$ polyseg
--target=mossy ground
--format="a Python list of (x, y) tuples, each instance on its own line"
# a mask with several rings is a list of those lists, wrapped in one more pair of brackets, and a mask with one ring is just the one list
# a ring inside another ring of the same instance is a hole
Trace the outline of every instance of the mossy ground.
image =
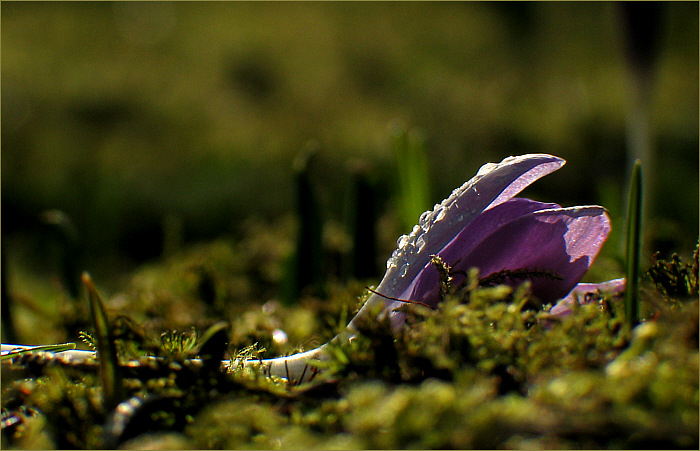
[[(402, 231), (389, 212), (396, 198), (391, 187), (397, 180), (389, 129), (398, 123), (423, 129), (428, 139), (431, 185), (436, 202), (485, 162), (528, 152), (554, 153), (567, 159), (571, 170), (538, 183), (531, 197), (571, 205), (596, 202), (608, 208), (615, 227), (588, 278), (592, 281), (618, 277), (624, 230), (623, 190), (629, 75), (616, 8), (612, 3), (450, 3), (308, 3), (148, 2), (8, 2), (2, 5), (2, 145), (3, 261), (19, 339), (28, 344), (80, 341), (79, 331), (92, 332), (86, 299), (71, 300), (55, 270), (57, 264), (90, 270), (104, 297), (122, 360), (147, 353), (165, 356), (164, 364), (124, 370), (122, 414), (106, 408), (96, 367), (65, 368), (33, 359), (21, 371), (2, 366), (3, 448), (186, 448), (633, 447), (698, 447), (697, 291), (688, 297), (686, 271), (659, 265), (660, 289), (647, 288), (643, 315), (651, 320), (636, 333), (625, 327), (618, 299), (604, 299), (559, 322), (528, 304), (526, 290), (475, 287), (455, 294), (436, 313), (409, 306), (411, 327), (394, 340), (384, 324), (367, 324), (353, 344), (335, 349), (326, 380), (313, 387), (293, 387), (240, 371), (227, 375), (182, 363), (208, 328), (222, 321), (228, 323), (228, 355), (277, 356), (323, 344), (346, 325), (372, 281), (328, 281), (323, 297), (308, 294), (295, 306), (280, 304), (285, 258), (293, 248), (293, 220), (269, 224), (292, 215), (294, 200), (292, 161), (310, 141), (320, 143), (322, 157), (314, 175), (324, 213), (325, 274), (338, 278), (352, 238), (325, 229), (338, 228), (348, 203), (340, 201), (354, 176), (347, 163), (360, 162), (377, 188), (376, 213), (365, 213), (378, 231), (375, 263), (383, 263)], [(643, 163), (657, 172), (647, 239), (660, 251), (686, 250), (696, 238), (698, 218), (697, 3), (668, 3), (650, 113), (654, 139), (664, 164)], [(70, 251), (37, 219), (47, 208), (64, 210), (78, 228), (81, 252)], [(170, 253), (184, 244), (190, 247), (166, 260), (134, 270), (134, 266)], [(191, 243), (232, 236), (237, 242)], [(217, 334), (209, 344), (223, 346)]]
[[(360, 282), (329, 284), (325, 300), (308, 297), (294, 306), (250, 301), (265, 285), (261, 279), (279, 277), (272, 257), (264, 270), (256, 261), (257, 247), (249, 242), (241, 246), (219, 241), (182, 252), (161, 264), (140, 269), (122, 293), (110, 297), (106, 302), (123, 361), (146, 353), (164, 356), (163, 361), (138, 368), (122, 367), (124, 402), (117, 408), (106, 409), (96, 366), (67, 367), (58, 363), (42, 364), (40, 358), (26, 359), (23, 369), (2, 368), (3, 448), (88, 448), (105, 447), (178, 449), (183, 448), (328, 448), (623, 448), (646, 447), (698, 449), (698, 318), (697, 267), (678, 261), (656, 263), (652, 272), (658, 288), (649, 283), (645, 288), (643, 312), (647, 320), (632, 330), (626, 325), (621, 298), (605, 297), (577, 308), (566, 318), (553, 318), (533, 301), (525, 285), (515, 289), (505, 286), (480, 286), (475, 272), (462, 287), (454, 287), (437, 310), (406, 304), (408, 326), (396, 337), (384, 321), (360, 323), (360, 334), (351, 342), (334, 345), (322, 375), (309, 385), (293, 386), (240, 367), (226, 374), (219, 371), (218, 357), (199, 366), (186, 363), (184, 358), (194, 354), (207, 327), (224, 319), (229, 325), (226, 335), (215, 335), (208, 340), (209, 349), (226, 346), (228, 356), (270, 357), (318, 346), (339, 332), (368, 293)], [(677, 274), (689, 274), (683, 287)]]

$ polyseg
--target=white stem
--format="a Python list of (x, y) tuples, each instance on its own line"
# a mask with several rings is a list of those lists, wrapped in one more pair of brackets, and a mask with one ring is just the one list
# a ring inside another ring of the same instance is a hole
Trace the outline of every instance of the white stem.
[[(315, 349), (288, 356), (270, 359), (238, 361), (223, 360), (221, 364), (223, 368), (240, 365), (256, 368), (261, 368), (265, 375), (283, 378), (294, 384), (298, 384), (312, 380), (318, 374), (319, 370), (309, 363), (313, 360), (323, 360), (327, 358), (324, 348), (328, 345), (324, 345)], [(56, 357), (71, 363), (79, 363), (96, 359), (96, 352), (85, 350), (68, 350), (53, 353)], [(2, 344), (1, 350), (4, 355), (13, 351), (34, 349), (40, 346), (35, 346), (8, 344)], [(191, 359), (196, 362), (200, 359)]]

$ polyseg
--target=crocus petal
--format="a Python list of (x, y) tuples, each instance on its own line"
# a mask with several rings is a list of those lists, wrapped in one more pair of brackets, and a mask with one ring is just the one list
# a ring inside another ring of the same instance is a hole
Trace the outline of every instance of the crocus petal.
[[(530, 213), (541, 210), (560, 208), (557, 204), (537, 202), (526, 198), (513, 198), (485, 211), (477, 218), (463, 229), (460, 233), (437, 254), (447, 263), (453, 267), (453, 283), (458, 286), (465, 277), (457, 272), (463, 271), (472, 266), (481, 266), (480, 262), (476, 262), (467, 258), (477, 246), (495, 232), (507, 224)], [(439, 300), (439, 273), (433, 264), (427, 263), (405, 292), (400, 294), (399, 298), (421, 302), (435, 307)], [(508, 252), (508, 249), (499, 249), (492, 249), (494, 253), (502, 252)]]
[(569, 294), (550, 309), (549, 313), (554, 316), (563, 317), (569, 315), (574, 304), (584, 305), (590, 302), (594, 299), (594, 295), (598, 295), (611, 294), (618, 295), (624, 292), (626, 285), (626, 280), (621, 278), (599, 283), (578, 283)]
[[(610, 230), (610, 220), (602, 207), (592, 206), (568, 208), (549, 208), (554, 204), (545, 204), (525, 199), (512, 199), (485, 212), (464, 230), (438, 254), (445, 262), (453, 267), (453, 284), (458, 285), (464, 280), (464, 273), (471, 267), (479, 267), (482, 278), (504, 270), (516, 271), (521, 270), (544, 273), (530, 277), (533, 295), (542, 302), (551, 302), (564, 296), (579, 282), (600, 250)], [(401, 298), (421, 302), (434, 307), (439, 303), (439, 273), (432, 264), (427, 264)], [(400, 312), (395, 312), (391, 323), (400, 324), (403, 316)], [(524, 280), (506, 280), (514, 285)], [(559, 278), (545, 277), (545, 273)]]
[(560, 280), (544, 277), (535, 277), (531, 279), (533, 294), (543, 302), (550, 302), (565, 296), (582, 278), (602, 247), (611, 228), (609, 218), (603, 207), (593, 206), (562, 208), (541, 210), (525, 215), (504, 225), (476, 246), (455, 269), (466, 268), (473, 266), (479, 267), (483, 277), (504, 270), (517, 270), (540, 271), (558, 276)]
[[(376, 290), (388, 297), (397, 297), (404, 292), (418, 274), (430, 260), (430, 255), (438, 253), (444, 247), (464, 228), (488, 208), (492, 208), (510, 199), (535, 180), (560, 168), (566, 162), (562, 159), (548, 154), (532, 154), (515, 157), (509, 157), (497, 164), (490, 163), (481, 167), (477, 175), (457, 189), (440, 204), (436, 205), (432, 211), (424, 213), (410, 234), (402, 236), (398, 241), (398, 248), (387, 261), (387, 272)], [(384, 312), (391, 311), (402, 304), (397, 301), (391, 301), (381, 296), (373, 294), (351, 322), (350, 327), (377, 303), (384, 303)]]

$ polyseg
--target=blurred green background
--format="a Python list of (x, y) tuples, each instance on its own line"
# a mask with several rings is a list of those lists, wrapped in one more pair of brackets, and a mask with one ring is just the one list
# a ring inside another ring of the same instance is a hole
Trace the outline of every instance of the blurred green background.
[[(612, 3), (277, 3), (177, 2), (61, 3), (2, 2), (2, 245), (15, 289), (21, 290), (57, 268), (57, 239), (50, 236), (41, 215), (47, 209), (59, 209), (70, 216), (80, 240), (80, 269), (89, 269), (100, 283), (116, 286), (132, 268), (188, 244), (220, 238), (239, 240), (253, 228), (276, 228), (293, 235), (295, 195), (293, 161), (303, 148), (317, 148), (310, 174), (326, 227), (326, 242), (343, 250), (343, 225), (348, 186), (357, 167), (363, 168), (377, 193), (377, 278), (403, 227), (396, 218), (396, 170), (391, 131), (400, 126), (424, 135), (431, 183), (429, 208), (474, 174), (483, 163), (530, 152), (552, 153), (568, 160), (566, 167), (527, 190), (531, 197), (567, 205), (600, 203), (608, 208), (616, 224), (608, 254), (621, 253), (627, 166), (626, 125), (631, 108), (632, 75), (625, 54), (623, 24), (619, 7)], [(644, 166), (654, 184), (647, 228), (651, 250), (690, 252), (698, 236), (698, 3), (665, 3), (659, 18), (659, 32), (648, 108), (654, 158)]]

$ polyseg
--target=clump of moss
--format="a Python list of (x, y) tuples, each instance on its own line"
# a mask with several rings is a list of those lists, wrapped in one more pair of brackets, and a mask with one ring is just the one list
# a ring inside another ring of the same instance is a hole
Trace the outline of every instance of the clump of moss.
[(664, 296), (674, 299), (698, 295), (698, 291), (699, 251), (700, 241), (695, 249), (691, 259), (691, 263), (682, 262), (677, 253), (673, 254), (670, 262), (664, 260), (659, 258), (659, 252), (655, 253), (653, 257), (653, 263), (647, 274), (655, 284), (657, 288)]
[(103, 399), (95, 374), (86, 374), (57, 367), (50, 367), (40, 376), (35, 378), (15, 381), (8, 385), (3, 384), (3, 412), (6, 416), (15, 415), (19, 412), (23, 421), (3, 433), (3, 440), (10, 440), (18, 445), (40, 442), (50, 447), (63, 448), (93, 448), (101, 445), (99, 438), (104, 417), (102, 406)]
[(630, 331), (624, 321), (624, 308), (615, 297), (602, 297), (599, 301), (576, 307), (571, 315), (554, 320), (545, 310), (532, 310), (527, 287), (498, 286), (490, 288), (477, 287), (446, 298), (436, 311), (415, 305), (406, 306), (408, 326), (393, 340), (387, 322), (369, 322), (360, 326), (361, 335), (352, 342), (338, 347), (333, 354), (349, 404), (343, 424), (369, 448), (483, 448), (526, 445), (540, 447), (634, 447), (650, 443), (663, 447), (692, 447), (698, 444), (698, 390), (697, 299), (679, 305), (662, 304), (655, 317)]
[[(359, 284), (329, 285), (327, 300), (309, 298), (294, 306), (248, 302), (237, 307), (225, 323), (208, 335), (203, 327), (162, 329), (135, 313), (136, 318), (110, 315), (123, 373), (124, 397), (117, 411), (105, 409), (96, 365), (69, 366), (56, 362), (44, 364), (39, 357), (24, 358), (22, 368), (2, 369), (3, 448), (93, 448), (100, 447), (297, 449), (302, 448), (626, 448), (644, 446), (664, 448), (698, 448), (698, 300), (687, 292), (672, 297), (664, 285), (647, 290), (643, 298), (648, 318), (632, 330), (625, 323), (622, 302), (614, 296), (601, 296), (589, 304), (573, 306), (570, 316), (553, 317), (532, 298), (527, 283), (515, 288), (503, 285), (485, 286), (472, 272), (461, 287), (443, 287), (444, 300), (435, 311), (415, 303), (403, 306), (407, 325), (395, 334), (386, 319), (360, 322), (356, 338), (329, 346), (330, 359), (322, 364), (325, 372), (311, 384), (295, 386), (242, 366), (222, 373), (219, 358), (267, 357), (322, 343), (343, 328), (358, 306)], [(173, 303), (204, 303), (195, 285), (174, 285), (167, 296)], [(656, 276), (670, 280), (692, 266), (673, 261), (656, 264)], [(139, 293), (166, 289), (170, 274)], [(284, 330), (288, 341), (283, 345), (269, 338), (275, 329)], [(212, 252), (234, 259), (236, 254), (214, 246)], [(206, 310), (204, 325), (216, 321), (213, 310)], [(142, 360), (144, 353), (163, 357), (158, 362)], [(134, 368), (126, 362), (141, 357), (142, 365)], [(192, 364), (188, 357), (204, 357), (204, 363)]]

